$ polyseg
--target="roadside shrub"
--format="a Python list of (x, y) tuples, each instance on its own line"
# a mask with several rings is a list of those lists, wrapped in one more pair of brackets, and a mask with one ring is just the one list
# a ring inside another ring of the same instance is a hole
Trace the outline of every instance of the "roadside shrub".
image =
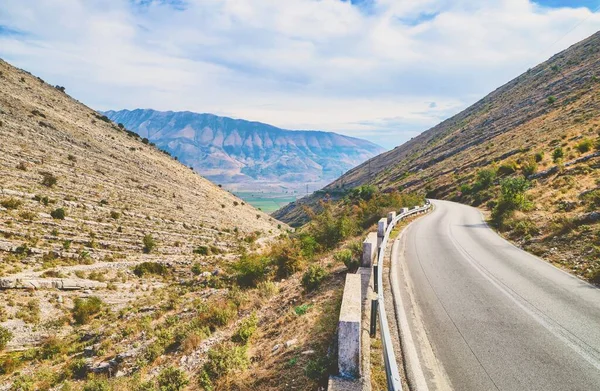
[(76, 323), (80, 325), (89, 323), (93, 316), (97, 314), (102, 310), (103, 304), (100, 298), (94, 296), (89, 298), (76, 298), (74, 302), (74, 307), (72, 310), (72, 314), (74, 319)]
[(42, 176), (42, 185), (43, 185), (47, 187), (52, 187), (57, 184), (58, 178), (51, 173), (49, 172), (39, 172)]
[(526, 190), (530, 188), (530, 183), (523, 177), (517, 177), (504, 179), (501, 183), (501, 193), (499, 199), (492, 212), (492, 221), (496, 226), (501, 227), (505, 218), (509, 216), (515, 210), (523, 209), (529, 205), (525, 195)]
[(116, 220), (120, 218), (121, 214), (119, 212), (115, 211), (111, 211), (110, 214), (110, 216), (111, 218)]
[(232, 341), (238, 343), (245, 345), (247, 344), (252, 336), (255, 332), (257, 328), (258, 323), (258, 319), (256, 313), (252, 313), (248, 318), (243, 320), (240, 325), (237, 331), (232, 335)]
[(23, 203), (22, 201), (11, 197), (12, 198), (5, 199), (1, 201), (0, 202), (0, 206), (1, 206), (7, 209), (18, 209)]
[(354, 199), (358, 199), (366, 201), (368, 201), (372, 199), (378, 191), (377, 187), (372, 185), (364, 185), (353, 189), (350, 193), (350, 198)]
[(136, 265), (133, 270), (134, 274), (139, 277), (149, 274), (164, 276), (168, 274), (168, 269), (166, 265), (161, 263), (155, 262), (143, 262), (143, 263)]
[(580, 153), (585, 153), (591, 150), (593, 146), (593, 142), (591, 139), (585, 138), (579, 142), (575, 147)]
[(318, 288), (322, 282), (328, 275), (325, 269), (319, 265), (313, 263), (307, 270), (303, 275), (301, 280), (303, 288), (307, 291), (312, 291)]
[(65, 210), (62, 208), (57, 208), (50, 213), (51, 217), (55, 219), (64, 220), (64, 219), (66, 215)]
[(354, 220), (347, 216), (334, 216), (331, 207), (330, 203), (323, 203), (323, 212), (317, 215), (312, 215), (312, 222), (310, 228), (310, 232), (317, 242), (326, 249), (333, 249), (339, 242), (355, 233), (357, 230)]
[(539, 234), (539, 229), (532, 220), (528, 219), (523, 219), (521, 220), (512, 221), (507, 224), (509, 228), (512, 232), (512, 235), (515, 236), (520, 237), (526, 240), (530, 239), (531, 237)]
[(310, 259), (317, 253), (319, 249), (319, 245), (315, 238), (309, 234), (303, 232), (298, 235), (299, 245), (301, 249), (302, 255), (306, 258)]
[(65, 345), (63, 341), (53, 336), (49, 336), (51, 337), (46, 338), (41, 347), (39, 351), (40, 358), (45, 360), (47, 359), (51, 359), (62, 353), (65, 349)]
[(161, 371), (157, 377), (158, 390), (163, 391), (178, 391), (182, 390), (189, 384), (189, 380), (186, 374), (181, 370), (172, 366), (169, 366)]
[(142, 243), (143, 241), (143, 249), (144, 253), (150, 253), (156, 246), (156, 244), (152, 235), (150, 234), (146, 234), (143, 238)]
[(279, 289), (275, 283), (271, 281), (265, 281), (261, 282), (257, 285), (257, 289), (260, 297), (267, 299), (272, 297), (276, 295), (279, 291)]
[(277, 276), (281, 278), (286, 278), (295, 273), (303, 269), (305, 264), (304, 259), (302, 258), (300, 246), (297, 241), (290, 239), (285, 239), (273, 245), (270, 251), (269, 257), (270, 257), (273, 263), (277, 268)]
[(241, 286), (248, 287), (255, 287), (258, 283), (267, 279), (270, 268), (270, 259), (263, 255), (255, 254), (242, 254), (239, 260), (233, 263), (232, 268), (235, 271), (237, 283)]
[(357, 270), (360, 265), (360, 259), (356, 257), (350, 249), (344, 249), (334, 254), (334, 259), (338, 262), (342, 262), (347, 268), (349, 272), (353, 272)]
[(247, 356), (247, 346), (238, 346), (230, 342), (220, 344), (210, 349), (208, 353), (208, 358), (201, 371), (199, 378), (199, 385), (206, 390), (213, 390), (215, 381), (222, 377), (229, 375), (237, 371), (246, 369), (249, 366), (250, 362)]
[(564, 151), (562, 147), (557, 147), (553, 152), (552, 156), (553, 158), (553, 162), (556, 163), (561, 159), (564, 157)]
[(12, 340), (13, 336), (12, 332), (4, 327), (0, 326), (0, 351), (1, 351), (5, 349), (7, 344)]
[(556, 102), (556, 97), (554, 96), (549, 96), (547, 99), (547, 103), (551, 105), (552, 104)]
[(329, 373), (329, 369), (330, 361), (325, 357), (321, 357), (309, 360), (305, 368), (305, 375), (309, 378), (315, 380), (321, 379), (325, 377)]
[(492, 169), (482, 169), (477, 172), (477, 179), (474, 186), (477, 190), (487, 189), (491, 186), (496, 178), (496, 171)]

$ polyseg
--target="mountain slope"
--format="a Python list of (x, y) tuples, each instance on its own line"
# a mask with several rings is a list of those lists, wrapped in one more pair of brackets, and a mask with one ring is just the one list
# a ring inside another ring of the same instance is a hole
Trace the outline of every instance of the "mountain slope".
[[(393, 150), (384, 153), (351, 170), (319, 191), (275, 212), (274, 216), (284, 221), (299, 224), (307, 219), (302, 206), (317, 207), (319, 201), (328, 196), (334, 199), (345, 196), (350, 188), (362, 185), (375, 185), (383, 191), (397, 188), (424, 193), (433, 198), (444, 198), (493, 208), (499, 198), (499, 183), (506, 178), (527, 175), (531, 189), (525, 192), (532, 204), (519, 212), (502, 227), (525, 247), (571, 268), (577, 268), (582, 275), (594, 274), (588, 271), (597, 267), (592, 261), (598, 254), (596, 216), (589, 214), (598, 209), (599, 153), (594, 150), (600, 127), (600, 32), (558, 54), (494, 91), (470, 107)], [(484, 190), (477, 173), (485, 168), (496, 179)]]
[(383, 148), (366, 141), (329, 132), (313, 131), (289, 131), (262, 123), (189, 112), (165, 112), (137, 109), (132, 111), (126, 110), (104, 112), (110, 119), (125, 126), (177, 157), (180, 161), (193, 168), (214, 182), (234, 185), (238, 188), (246, 186), (252, 188), (269, 184), (302, 189), (306, 183), (322, 186), (349, 169), (382, 152)]
[[(0, 288), (14, 288), (69, 284), (75, 289), (79, 287), (98, 288), (96, 294), (105, 302), (118, 309), (162, 284), (144, 284), (141, 290), (130, 269), (143, 262), (158, 262), (171, 268), (188, 267), (194, 259), (201, 259), (206, 268), (223, 266), (232, 251), (237, 251), (247, 236), (267, 238), (281, 233), (278, 222), (203, 178), (169, 156), (121, 129), (97, 113), (39, 79), (0, 60), (0, 260)], [(7, 293), (0, 290), (3, 304), (9, 299), (18, 303), (10, 309), (0, 305), (0, 325), (12, 331), (14, 336), (8, 347), (16, 348), (34, 343), (47, 333), (61, 335), (70, 329), (30, 325), (18, 315), (19, 305), (34, 297), (43, 322), (60, 320), (80, 293), (73, 291), (59, 295), (64, 305), (53, 305), (57, 297), (41, 292), (11, 291)]]

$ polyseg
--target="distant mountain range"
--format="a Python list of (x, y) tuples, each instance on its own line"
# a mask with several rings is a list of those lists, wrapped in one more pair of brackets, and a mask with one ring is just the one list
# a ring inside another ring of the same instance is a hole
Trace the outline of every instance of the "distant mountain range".
[(299, 189), (309, 183), (313, 190), (327, 183), (370, 158), (385, 151), (382, 147), (367, 141), (330, 132), (285, 130), (263, 123), (190, 112), (164, 112), (146, 109), (103, 112), (112, 120), (137, 133), (178, 158), (182, 162), (216, 183), (230, 184), (237, 190), (267, 188)]

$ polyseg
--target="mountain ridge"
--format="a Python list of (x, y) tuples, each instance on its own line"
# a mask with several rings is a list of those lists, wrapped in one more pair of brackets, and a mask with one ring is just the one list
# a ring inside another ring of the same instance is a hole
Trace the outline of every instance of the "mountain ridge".
[(314, 187), (325, 183), (384, 149), (368, 141), (332, 132), (308, 130), (288, 130), (260, 122), (219, 116), (208, 113), (197, 113), (189, 111), (160, 111), (149, 109), (137, 109), (102, 112), (108, 117), (173, 154), (181, 161), (215, 182), (226, 184), (240, 184), (252, 187), (254, 181), (262, 185), (281, 185), (285, 188), (303, 186), (308, 182)]

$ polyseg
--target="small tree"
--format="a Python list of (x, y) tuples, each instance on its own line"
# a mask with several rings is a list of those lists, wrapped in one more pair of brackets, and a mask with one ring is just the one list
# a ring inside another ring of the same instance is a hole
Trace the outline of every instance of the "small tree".
[(156, 246), (156, 244), (151, 234), (146, 234), (143, 239), (143, 251), (146, 253), (150, 253)]

